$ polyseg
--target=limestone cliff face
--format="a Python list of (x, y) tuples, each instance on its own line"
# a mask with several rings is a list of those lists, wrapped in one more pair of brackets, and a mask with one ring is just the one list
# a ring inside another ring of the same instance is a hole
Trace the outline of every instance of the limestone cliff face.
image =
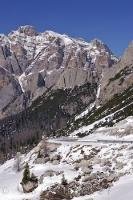
[(131, 42), (128, 47), (125, 51), (119, 62), (112, 67), (111, 69), (107, 69), (103, 74), (101, 81), (101, 86), (99, 98), (97, 101), (99, 102), (97, 103), (103, 104), (108, 100), (112, 98), (115, 94), (118, 94), (122, 92), (131, 86), (133, 86), (133, 43)]
[[(94, 82), (98, 85), (104, 70), (105, 71), (108, 71), (114, 63), (118, 62), (118, 60), (112, 53), (108, 47), (100, 41), (96, 39), (90, 42), (85, 41), (80, 39), (76, 39), (50, 31), (47, 31), (43, 33), (38, 33), (33, 26), (23, 26), (18, 28), (18, 30), (12, 32), (6, 36), (2, 34), (0, 36), (0, 65), (10, 76), (15, 81), (15, 85), (7, 82), (7, 86), (12, 94), (14, 100), (13, 102), (10, 94), (8, 97), (8, 101), (5, 95), (5, 103), (0, 106), (0, 110), (1, 116), (7, 113), (10, 114), (10, 110), (17, 107), (19, 110), (23, 109), (23, 100), (28, 92), (28, 98), (27, 105), (30, 105), (30, 102), (36, 99), (37, 97), (42, 95), (49, 88), (57, 89), (58, 88), (73, 88), (76, 86), (80, 86), (88, 82), (93, 84)], [(5, 87), (2, 82), (3, 80), (1, 77), (0, 82), (1, 80), (0, 92), (2, 92), (2, 95), (0, 95), (0, 102), (2, 102), (3, 96), (8, 93)], [(11, 91), (18, 90), (17, 94)], [(16, 86), (17, 83), (18, 89)]]
[(21, 96), (22, 92), (21, 88), (17, 79), (6, 70), (4, 68), (0, 67), (0, 111), (1, 109), (4, 113), (4, 109), (7, 109), (5, 108), (11, 105), (9, 104), (12, 104), (17, 98)]

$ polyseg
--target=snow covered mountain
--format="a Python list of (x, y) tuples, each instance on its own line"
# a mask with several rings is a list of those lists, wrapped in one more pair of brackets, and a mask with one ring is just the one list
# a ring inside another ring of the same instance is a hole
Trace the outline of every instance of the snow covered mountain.
[[(50, 31), (46, 31), (43, 33), (38, 33), (33, 26), (20, 26), (17, 30), (12, 32), (7, 35), (0, 34), (0, 164), (0, 199), (11, 200), (61, 200), (66, 199), (81, 200), (98, 200), (102, 199), (119, 200), (132, 200), (132, 193), (129, 184), (132, 183), (133, 165), (132, 159), (133, 149), (133, 46), (132, 42), (119, 60), (104, 43), (96, 39), (89, 42), (80, 39), (76, 39)], [(124, 186), (129, 193), (121, 193)]]
[[(76, 86), (80, 86), (88, 82), (98, 84), (102, 74), (104, 70), (112, 66), (112, 64), (116, 63), (118, 60), (107, 46), (99, 40), (94, 40), (90, 42), (87, 42), (83, 40), (77, 39), (72, 38), (66, 35), (62, 35), (51, 31), (46, 31), (43, 33), (38, 33), (33, 26), (24, 26), (17, 28), (19, 30), (13, 31), (7, 35), (0, 34), (0, 74), (1, 78), (0, 89), (0, 113), (1, 117), (3, 117), (20, 111), (30, 104), (32, 101), (45, 92), (50, 88), (73, 88)], [(4, 97), (5, 101), (2, 101)]]
[[(71, 134), (72, 131), (77, 130), (81, 127), (93, 124), (91, 132), (97, 127), (111, 125), (120, 120), (132, 115), (132, 106), (133, 62), (132, 58), (133, 54), (133, 47), (132, 42), (129, 46), (122, 57), (118, 60), (104, 43), (96, 39), (89, 42), (80, 39), (76, 39), (50, 31), (39, 33), (32, 26), (23, 26), (7, 35), (0, 34), (0, 118), (1, 116), (0, 125), (1, 151), (14, 153), (18, 147), (27, 145), (33, 145), (35, 141), (39, 141), (42, 133), (53, 136)], [(5, 140), (5, 136), (10, 139)]]

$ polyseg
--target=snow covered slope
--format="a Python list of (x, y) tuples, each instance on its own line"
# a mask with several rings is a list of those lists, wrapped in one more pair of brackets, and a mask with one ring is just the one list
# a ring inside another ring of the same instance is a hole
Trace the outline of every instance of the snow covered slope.
[(124, 200), (129, 199), (127, 200), (132, 200), (133, 194), (132, 189), (133, 179), (133, 175), (125, 175), (127, 176), (123, 176), (120, 180), (115, 183), (114, 182), (114, 186), (108, 189), (98, 192), (94, 193), (96, 194), (90, 195), (82, 196), (74, 198), (72, 199), (75, 200), (91, 200), (89, 199), (96, 200)]
[[(90, 137), (85, 137), (76, 141), (70, 139), (68, 140), (52, 139), (46, 142), (44, 139), (31, 151), (26, 155), (21, 155), (21, 162), (20, 164), (21, 168), (20, 172), (16, 172), (16, 159), (12, 159), (0, 166), (0, 199), (11, 200), (21, 200), (25, 199), (34, 200), (40, 200), (40, 194), (43, 200), (44, 190), (49, 196), (49, 190), (52, 191), (52, 187), (56, 187), (54, 189), (58, 194), (58, 190), (61, 185), (62, 175), (64, 174), (69, 186), (67, 187), (71, 189), (71, 199), (75, 200), (86, 199), (100, 200), (103, 199), (107, 200), (109, 198), (112, 200), (126, 200), (123, 198), (128, 198), (128, 200), (132, 200), (132, 189), (131, 184), (133, 181), (132, 175), (133, 171), (133, 164), (132, 160), (133, 150), (133, 143), (108, 143), (104, 141), (102, 142), (89, 142), (90, 140), (94, 140), (99, 138), (104, 140), (119, 139), (123, 140), (127, 139), (132, 142), (132, 124), (133, 120), (132, 117), (128, 117), (127, 119), (117, 124), (113, 127), (111, 133), (109, 128), (99, 129)], [(32, 192), (24, 194), (20, 183), (22, 179), (24, 167), (27, 161), (31, 171), (38, 177), (39, 183), (38, 187)], [(113, 131), (127, 130), (130, 126), (131, 131), (128, 136), (120, 135), (114, 136)], [(46, 143), (48, 156), (44, 157), (44, 152), (46, 149)], [(123, 188), (128, 192), (122, 192)]]

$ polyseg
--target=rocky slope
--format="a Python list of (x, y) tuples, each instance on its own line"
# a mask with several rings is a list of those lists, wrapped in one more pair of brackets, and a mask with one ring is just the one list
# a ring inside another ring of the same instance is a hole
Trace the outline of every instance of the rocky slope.
[(99, 103), (103, 104), (108, 100), (115, 94), (118, 94), (122, 92), (128, 88), (130, 86), (132, 86), (133, 82), (133, 42), (131, 42), (128, 47), (125, 51), (119, 62), (110, 69), (106, 71), (104, 76), (102, 77), (101, 82), (101, 88), (100, 92), (99, 99), (98, 98)]

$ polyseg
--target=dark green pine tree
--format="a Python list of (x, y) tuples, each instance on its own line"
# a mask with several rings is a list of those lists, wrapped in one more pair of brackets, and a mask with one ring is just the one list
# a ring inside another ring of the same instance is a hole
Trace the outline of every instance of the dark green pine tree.
[(63, 186), (67, 186), (68, 184), (68, 183), (64, 175), (63, 173), (61, 183)]
[(25, 168), (23, 174), (22, 183), (25, 184), (30, 180), (30, 172), (28, 163), (26, 163)]

